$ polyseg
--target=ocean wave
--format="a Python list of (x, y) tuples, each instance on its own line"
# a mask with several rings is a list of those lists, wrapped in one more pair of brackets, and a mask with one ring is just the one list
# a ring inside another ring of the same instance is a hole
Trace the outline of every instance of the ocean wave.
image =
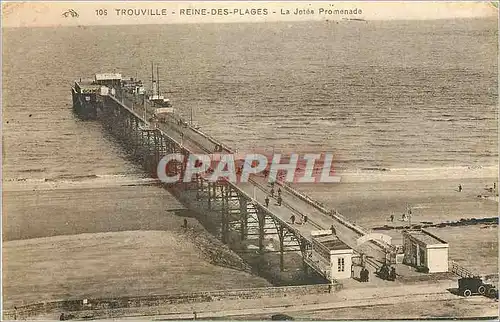
[(65, 180), (78, 181), (89, 179), (94, 179), (98, 178), (98, 175), (94, 174), (91, 174), (87, 175), (60, 175), (54, 178), (48, 178), (44, 180), (47, 181), (61, 181)]
[(341, 177), (341, 182), (365, 182), (388, 181), (406, 181), (429, 180), (452, 179), (483, 178), (497, 178), (499, 168), (495, 165), (471, 165), (467, 166), (454, 166), (432, 167), (398, 168), (374, 167), (364, 167), (356, 169), (337, 169), (336, 173)]
[(65, 175), (49, 178), (24, 178), (24, 177), (5, 179), (3, 181), (5, 190), (11, 190), (38, 189), (42, 190), (47, 189), (53, 189), (76, 188), (80, 187), (85, 188), (94, 188), (116, 186), (124, 186), (149, 185), (158, 183), (158, 179), (153, 178), (130, 175), (115, 174), (103, 175), (89, 174), (91, 175), (79, 175), (73, 176), (69, 175)]
[(361, 168), (360, 170), (365, 171), (389, 171), (391, 170), (387, 168), (373, 167), (363, 167), (365, 168)]
[(45, 169), (47, 168), (30, 168), (32, 169), (27, 169), (19, 170), (19, 172), (24, 173), (41, 173), (47, 170)]

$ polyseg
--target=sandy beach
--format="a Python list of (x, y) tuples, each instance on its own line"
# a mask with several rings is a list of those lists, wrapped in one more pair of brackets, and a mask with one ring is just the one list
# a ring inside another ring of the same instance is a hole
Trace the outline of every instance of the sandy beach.
[[(37, 184), (35, 191), (27, 189), (28, 185), (10, 185), (11, 191), (3, 191), (4, 202), (3, 213), (3, 291), (4, 307), (43, 301), (87, 297), (139, 296), (172, 292), (184, 292), (201, 290), (254, 287), (271, 285), (265, 279), (251, 274), (249, 266), (202, 227), (176, 199), (163, 189), (153, 186), (94, 185), (87, 183), (81, 186), (59, 184), (59, 188), (51, 189), (47, 186)], [(189, 230), (181, 228), (184, 218), (188, 220)]]
[[(214, 238), (207, 237), (204, 241), (183, 232), (149, 231), (127, 231), (123, 232), (84, 234), (4, 242), (3, 299), (4, 308), (45, 301), (87, 298), (138, 296), (207, 290), (216, 290), (266, 286), (270, 285), (266, 280), (242, 270), (246, 266), (230, 251)], [(229, 268), (220, 266), (229, 261), (240, 267)], [(202, 227), (196, 227), (196, 234), (208, 234)]]
[[(425, 222), (440, 223), (470, 218), (485, 218), (497, 216), (498, 202), (490, 199), (481, 198), (477, 195), (494, 195), (484, 189), (485, 187), (492, 187), (497, 178), (469, 178), (465, 180), (452, 179), (403, 181), (394, 180), (342, 183), (336, 184), (332, 186), (302, 185), (297, 188), (331, 208), (337, 209), (340, 213), (368, 230), (386, 225), (397, 226), (407, 226), (409, 222), (400, 220), (408, 204), (412, 207), (412, 224), (419, 224)], [(498, 271), (498, 237), (497, 226), (474, 225), (457, 227), (427, 228), (450, 243), (450, 259), (457, 261), (462, 265), (480, 273), (494, 273)], [(401, 229), (378, 231), (393, 237), (394, 244), (402, 241)], [(458, 192), (459, 183), (463, 186), (462, 192)], [(394, 222), (389, 221), (392, 213), (395, 217)]]

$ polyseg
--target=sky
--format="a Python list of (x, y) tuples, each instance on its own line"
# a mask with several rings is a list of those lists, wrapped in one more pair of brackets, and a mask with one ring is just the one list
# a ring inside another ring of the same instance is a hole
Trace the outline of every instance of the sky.
[[(352, 18), (370, 20), (415, 20), (494, 17), (498, 15), (498, 8), (491, 2), (484, 1), (458, 2), (401, 1), (339, 2), (335, 1), (289, 2), (245, 1), (238, 2), (228, 1), (199, 1), (185, 2), (171, 1), (166, 2), (104, 1), (85, 2), (81, 1), (67, 2), (2, 2), (2, 27), (37, 27), (60, 26), (99, 25), (143, 24), (192, 23), (222, 23), (282, 21), (331, 20), (340, 20), (344, 18)], [(206, 15), (187, 15), (187, 9), (206, 9)], [(341, 10), (352, 10), (351, 14), (334, 14), (327, 12), (334, 9)], [(292, 13), (298, 9), (310, 9), (309, 14), (296, 15)], [(216, 9), (227, 9), (227, 15), (217, 14)], [(251, 15), (251, 9), (261, 9), (259, 14)], [(142, 9), (139, 16), (129, 9)], [(286, 14), (287, 9), (290, 14)]]

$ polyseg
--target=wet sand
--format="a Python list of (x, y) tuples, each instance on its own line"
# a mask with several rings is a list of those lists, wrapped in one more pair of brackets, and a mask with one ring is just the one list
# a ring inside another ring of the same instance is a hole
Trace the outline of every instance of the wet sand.
[(27, 190), (22, 187), (15, 191), (3, 191), (3, 240), (11, 240), (88, 233), (135, 230), (169, 230), (179, 228), (183, 219), (175, 214), (187, 215), (184, 207), (172, 196), (164, 190), (153, 186), (136, 186), (100, 187), (94, 183), (94, 186), (82, 187), (75, 187), (64, 189), (35, 189)]

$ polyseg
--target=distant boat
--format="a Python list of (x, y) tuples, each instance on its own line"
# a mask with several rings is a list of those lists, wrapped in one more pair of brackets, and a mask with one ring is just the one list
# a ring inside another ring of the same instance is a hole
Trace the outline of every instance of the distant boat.
[(367, 23), (368, 21), (364, 19), (360, 18), (342, 18), (342, 20), (351, 21), (362, 21)]

